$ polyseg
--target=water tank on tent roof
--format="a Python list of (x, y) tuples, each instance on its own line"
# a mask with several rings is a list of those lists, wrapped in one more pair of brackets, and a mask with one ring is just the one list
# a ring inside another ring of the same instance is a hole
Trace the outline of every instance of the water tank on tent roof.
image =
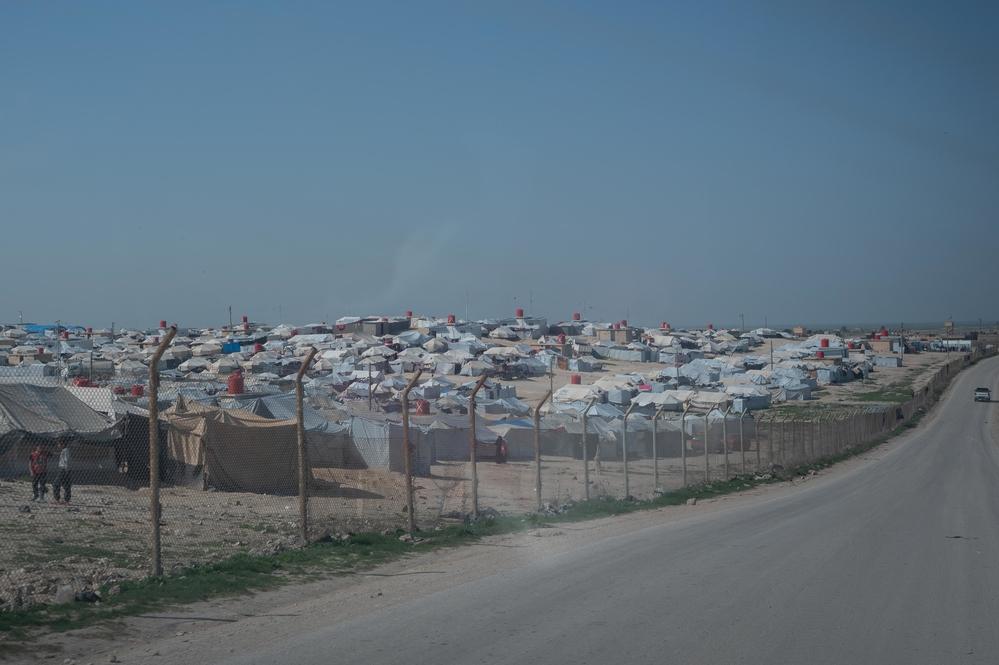
[(621, 328), (627, 328), (628, 326), (628, 321), (626, 320), (621, 320), (620, 325), (621, 323)]
[(820, 341), (820, 347), (823, 348), (829, 348), (830, 344), (830, 342), (828, 338), (821, 338)]
[(408, 318), (413, 318), (413, 311), (411, 310), (407, 310), (405, 313), (405, 317)]
[(816, 352), (816, 357), (820, 359), (824, 359), (825, 355), (826, 354), (822, 351), (820, 350)]
[(560, 333), (557, 338), (559, 344), (565, 344), (567, 340), (567, 338), (565, 334), (564, 333)]
[(167, 321), (165, 320), (160, 320), (159, 323), (159, 328), (164, 329), (167, 327)]
[(523, 308), (516, 308), (515, 311), (515, 317), (518, 318), (523, 318), (524, 316), (524, 312)]
[(265, 349), (262, 343), (255, 343), (254, 346), (254, 353), (259, 353), (264, 351)]
[(571, 374), (570, 379), (570, 384), (575, 385), (581, 385), (581, 378), (582, 378), (580, 374)]
[(710, 330), (714, 330), (714, 326), (713, 323), (708, 323), (707, 329)]
[(456, 322), (456, 318), (454, 314), (449, 314), (447, 317), (447, 323), (450, 324), (455, 324)]
[(579, 312), (573, 312), (572, 316), (572, 320), (575, 321), (580, 321), (581, 319), (581, 313)]
[(131, 396), (136, 397), (142, 397), (144, 393), (144, 389), (143, 385), (139, 384), (132, 384), (130, 392)]
[(242, 315), (241, 320), (243, 324), (247, 324), (248, 322), (248, 316), (246, 315)]

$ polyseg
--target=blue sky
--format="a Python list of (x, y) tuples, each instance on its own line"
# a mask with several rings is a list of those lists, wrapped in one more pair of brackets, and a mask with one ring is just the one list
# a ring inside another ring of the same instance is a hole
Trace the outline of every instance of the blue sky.
[(0, 207), (5, 285), (0, 292), (0, 320), (68, 320), (95, 325), (149, 325), (162, 318), (196, 326), (222, 323), (228, 305), (257, 319), (306, 322), (349, 314), (423, 312), (497, 316), (510, 314), (516, 302), (557, 320), (583, 308), (594, 318), (697, 325), (775, 322), (886, 322), (998, 318), (999, 250), (999, 5), (991, 3), (609, 2), (420, 3), (86, 2), (0, 4)]

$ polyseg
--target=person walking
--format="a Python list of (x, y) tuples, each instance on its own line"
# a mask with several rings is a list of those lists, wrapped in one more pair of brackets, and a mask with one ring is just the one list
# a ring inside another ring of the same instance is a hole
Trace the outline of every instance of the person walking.
[(47, 467), (49, 452), (42, 449), (41, 444), (36, 444), (29, 456), (29, 468), (32, 479), (32, 488), (33, 496), (32, 501), (43, 501), (46, 493)]
[[(65, 441), (59, 441), (58, 473), (53, 488), (54, 496), (56, 503), (62, 503), (69, 504), (71, 499), (72, 479), (70, 450)], [(64, 496), (64, 501), (60, 500), (61, 491)]]

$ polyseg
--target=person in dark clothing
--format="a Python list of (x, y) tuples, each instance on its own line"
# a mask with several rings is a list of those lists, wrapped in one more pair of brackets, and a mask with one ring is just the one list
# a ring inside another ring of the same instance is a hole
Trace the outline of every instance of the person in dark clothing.
[[(65, 441), (60, 441), (59, 446), (58, 472), (55, 483), (53, 486), (54, 498), (57, 503), (70, 503), (72, 483), (70, 451)], [(60, 501), (60, 496), (61, 490), (65, 498), (64, 501)]]
[(32, 479), (32, 488), (33, 496), (32, 501), (44, 500), (45, 495), (47, 491), (46, 485), (47, 477), (47, 463), (49, 455), (48, 451), (44, 451), (40, 444), (36, 444), (29, 456), (29, 468)]
[(507, 445), (502, 436), (498, 436), (496, 441), (495, 462), (498, 464), (506, 463), (508, 452)]

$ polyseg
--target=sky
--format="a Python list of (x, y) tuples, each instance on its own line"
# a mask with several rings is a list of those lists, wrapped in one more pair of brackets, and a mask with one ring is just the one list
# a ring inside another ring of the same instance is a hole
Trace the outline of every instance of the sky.
[(197, 327), (225, 323), (228, 307), (255, 320), (305, 323), (348, 315), (422, 313), (477, 318), (510, 316), (516, 306), (557, 321), (581, 310), (587, 318), (682, 325), (784, 324), (999, 319), (995, 295), (999, 272), (999, 4), (952, 2), (362, 2), (90, 2), (80, 3), (0, 3), (0, 321), (64, 321), (97, 326), (151, 326), (162, 318)]

